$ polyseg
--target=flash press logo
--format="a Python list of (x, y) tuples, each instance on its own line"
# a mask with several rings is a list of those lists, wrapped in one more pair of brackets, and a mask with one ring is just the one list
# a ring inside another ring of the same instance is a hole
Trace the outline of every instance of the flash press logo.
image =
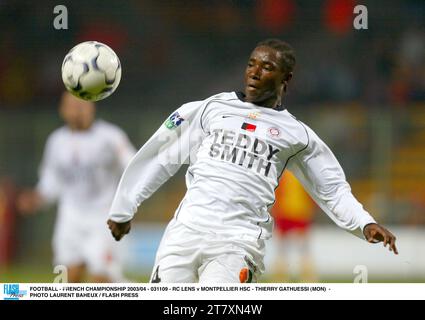
[(27, 290), (20, 290), (19, 284), (4, 284), (4, 300), (18, 300), (26, 295), (27, 295)]

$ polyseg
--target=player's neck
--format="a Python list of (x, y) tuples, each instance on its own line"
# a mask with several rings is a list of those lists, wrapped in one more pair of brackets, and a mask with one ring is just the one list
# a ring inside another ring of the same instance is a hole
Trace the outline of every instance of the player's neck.
[(282, 106), (281, 102), (282, 98), (280, 97), (272, 97), (268, 99), (261, 101), (250, 101), (244, 93), (240, 91), (241, 92), (236, 92), (236, 94), (241, 101), (247, 102), (266, 108), (274, 109), (279, 111), (284, 109)]
[(71, 131), (76, 132), (82, 132), (90, 130), (91, 126), (92, 128), (92, 123), (88, 124), (82, 125), (72, 125), (68, 124), (68, 127)]

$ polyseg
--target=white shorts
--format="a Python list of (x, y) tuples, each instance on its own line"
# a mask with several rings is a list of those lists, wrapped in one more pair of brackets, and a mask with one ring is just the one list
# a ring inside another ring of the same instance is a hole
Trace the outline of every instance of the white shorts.
[(242, 235), (239, 237), (219, 236), (213, 233), (207, 234), (192, 229), (181, 223), (174, 218), (168, 225), (160, 244), (150, 282), (155, 283), (159, 282), (168, 283), (241, 283), (256, 282), (258, 277), (264, 270), (263, 260), (264, 256), (264, 241), (259, 239), (247, 238)]
[(106, 223), (106, 219), (87, 220), (79, 220), (69, 217), (60, 217), (56, 223), (52, 242), (53, 250), (53, 260), (54, 265), (75, 266), (84, 264), (91, 275), (102, 276), (109, 277), (111, 281), (122, 281), (123, 279), (117, 249), (115, 241), (111, 235)]

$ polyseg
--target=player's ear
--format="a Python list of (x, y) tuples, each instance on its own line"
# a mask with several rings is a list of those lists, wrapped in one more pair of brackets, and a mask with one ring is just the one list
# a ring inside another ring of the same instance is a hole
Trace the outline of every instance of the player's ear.
[(289, 72), (284, 78), (283, 83), (285, 82), (289, 82), (292, 78), (293, 76), (293, 72)]
[(293, 74), (294, 73), (290, 72), (284, 76), (282, 80), (283, 87), (283, 91), (285, 92), (287, 91), (287, 87), (288, 83), (292, 78)]

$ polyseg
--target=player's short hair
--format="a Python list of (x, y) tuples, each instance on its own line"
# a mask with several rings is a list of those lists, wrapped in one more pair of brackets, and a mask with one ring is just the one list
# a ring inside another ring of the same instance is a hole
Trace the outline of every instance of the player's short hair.
[(274, 49), (280, 53), (281, 60), (280, 62), (284, 72), (288, 74), (288, 73), (292, 72), (294, 68), (296, 63), (295, 52), (293, 48), (287, 43), (281, 40), (277, 39), (267, 39), (258, 43), (256, 47), (264, 46), (269, 47)]

